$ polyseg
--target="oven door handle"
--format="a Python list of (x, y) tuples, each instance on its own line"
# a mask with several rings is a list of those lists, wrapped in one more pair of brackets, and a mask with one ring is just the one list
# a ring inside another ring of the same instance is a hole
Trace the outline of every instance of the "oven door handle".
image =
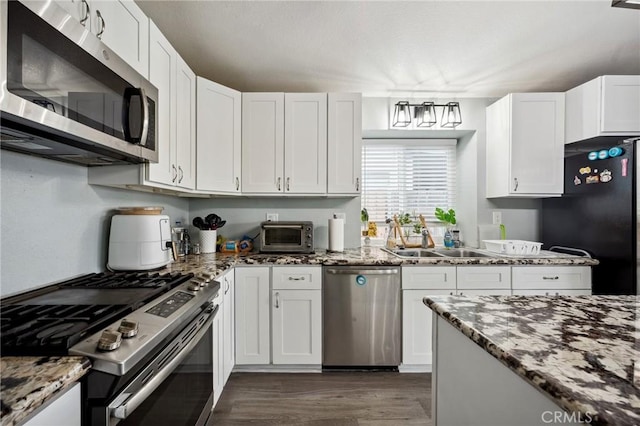
[(120, 419), (125, 419), (153, 393), (156, 389), (175, 369), (187, 356), (194, 347), (199, 343), (201, 339), (208, 330), (219, 308), (217, 304), (204, 324), (187, 345), (164, 367), (146, 384), (136, 393), (126, 399), (126, 402), (110, 409), (110, 416)]

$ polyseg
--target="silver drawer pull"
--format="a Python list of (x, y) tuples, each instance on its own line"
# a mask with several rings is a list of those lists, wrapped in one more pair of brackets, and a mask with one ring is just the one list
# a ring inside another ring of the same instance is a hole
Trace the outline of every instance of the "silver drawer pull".
[(275, 308), (279, 308), (280, 306), (280, 297), (279, 292), (276, 292), (275, 295)]
[(290, 277), (292, 276), (288, 277), (288, 280), (293, 281), (304, 281), (305, 279), (305, 277)]
[(547, 276), (542, 276), (543, 280), (557, 280), (560, 278), (557, 276), (549, 277)]

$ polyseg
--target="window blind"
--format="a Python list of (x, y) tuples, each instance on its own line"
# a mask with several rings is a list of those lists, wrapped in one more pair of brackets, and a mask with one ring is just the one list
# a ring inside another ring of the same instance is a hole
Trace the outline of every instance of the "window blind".
[(392, 218), (394, 214), (407, 213), (414, 215), (422, 214), (427, 221), (436, 221), (434, 211), (436, 207), (455, 209), (456, 195), (456, 140), (382, 140), (368, 139), (363, 141), (362, 162), (362, 185), (361, 199), (362, 207), (367, 209), (370, 221), (384, 222), (386, 218)]

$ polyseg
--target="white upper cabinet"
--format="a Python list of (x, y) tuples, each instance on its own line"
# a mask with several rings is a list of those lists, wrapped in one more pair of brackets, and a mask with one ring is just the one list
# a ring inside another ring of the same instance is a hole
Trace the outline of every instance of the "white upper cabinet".
[(176, 128), (176, 152), (177, 174), (176, 185), (182, 188), (191, 189), (195, 189), (196, 175), (196, 75), (183, 60), (178, 54), (177, 63), (176, 88), (176, 105), (175, 120)]
[(640, 76), (635, 75), (625, 76), (610, 76), (599, 77), (566, 92), (566, 143), (570, 143), (602, 136), (640, 136)]
[(328, 152), (327, 193), (332, 194), (360, 194), (361, 186), (362, 136), (362, 95), (358, 93), (328, 93)]
[(564, 125), (564, 93), (519, 93), (506, 96), (488, 107), (486, 111), (486, 167), (487, 171), (486, 198), (501, 197), (527, 197), (531, 198), (559, 196), (563, 191)]
[(286, 93), (285, 99), (284, 177), (284, 193), (300, 193), (307, 194), (327, 192), (327, 93)]
[(242, 96), (240, 92), (202, 78), (197, 77), (197, 172), (196, 189), (202, 191), (210, 191), (228, 193), (239, 193), (241, 186), (241, 121)]
[(145, 78), (149, 78), (149, 19), (139, 7), (131, 0), (55, 0), (55, 2), (105, 43), (110, 48)]
[(327, 93), (304, 94), (262, 93), (243, 93), (242, 110), (242, 193), (279, 194), (327, 194)]
[(177, 53), (153, 22), (150, 22), (150, 45), (149, 80), (158, 89), (157, 118), (158, 133), (157, 137), (158, 149), (158, 163), (147, 165), (147, 179), (151, 181), (169, 185), (173, 185), (177, 177), (176, 154), (175, 150), (176, 142), (175, 120), (176, 88), (177, 62)]
[(281, 193), (285, 190), (283, 184), (284, 124), (284, 93), (242, 93), (242, 191), (248, 193)]

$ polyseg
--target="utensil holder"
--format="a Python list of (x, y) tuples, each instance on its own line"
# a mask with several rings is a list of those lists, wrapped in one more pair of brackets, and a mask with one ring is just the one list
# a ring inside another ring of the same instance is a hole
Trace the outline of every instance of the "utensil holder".
[(200, 230), (200, 245), (201, 253), (216, 253), (217, 230)]

